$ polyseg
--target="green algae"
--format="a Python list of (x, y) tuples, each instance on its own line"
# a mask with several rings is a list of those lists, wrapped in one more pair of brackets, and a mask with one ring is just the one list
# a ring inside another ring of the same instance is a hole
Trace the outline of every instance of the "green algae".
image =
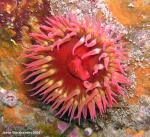
[(62, 136), (58, 133), (57, 129), (56, 124), (42, 124), (44, 123), (40, 124), (39, 123), (38, 127), (41, 131), (41, 134), (45, 137), (60, 137)]

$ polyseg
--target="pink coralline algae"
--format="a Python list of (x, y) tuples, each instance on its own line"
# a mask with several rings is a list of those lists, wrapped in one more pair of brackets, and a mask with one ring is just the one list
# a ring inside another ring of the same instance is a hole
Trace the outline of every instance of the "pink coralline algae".
[(31, 35), (35, 41), (37, 43), (30, 48), (26, 48), (22, 56), (23, 60), (23, 72), (21, 73), (24, 82), (30, 89), (31, 96), (41, 97), (41, 101), (51, 106), (52, 111), (56, 110), (55, 115), (60, 117), (60, 118), (67, 114), (71, 121), (75, 119), (80, 123), (81, 118), (86, 119), (88, 114), (93, 121), (95, 119), (97, 110), (98, 110), (102, 113), (106, 112), (106, 107), (112, 107), (115, 102), (117, 102), (117, 95), (124, 95), (124, 89), (122, 85), (126, 85), (129, 84), (129, 80), (125, 75), (125, 68), (121, 62), (126, 59), (127, 55), (125, 51), (125, 47), (127, 43), (123, 41), (122, 35), (117, 35), (114, 30), (109, 29), (109, 28), (102, 25), (101, 20), (96, 19), (96, 17), (91, 21), (87, 15), (83, 20), (78, 20), (76, 16), (70, 13), (67, 17), (59, 16), (47, 17), (44, 23), (40, 26), (41, 30), (41, 33), (31, 33)]
[(61, 134), (65, 132), (64, 131), (70, 126), (66, 123), (64, 122), (58, 122), (58, 126), (57, 124), (58, 129)]

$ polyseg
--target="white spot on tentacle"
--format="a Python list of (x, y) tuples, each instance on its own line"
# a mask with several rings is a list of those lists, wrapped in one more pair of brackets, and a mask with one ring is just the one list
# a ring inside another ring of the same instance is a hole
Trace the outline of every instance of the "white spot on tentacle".
[(104, 65), (102, 64), (98, 64), (94, 65), (94, 70), (93, 75), (97, 74), (100, 69), (101, 71), (104, 67)]
[(96, 55), (100, 53), (101, 49), (97, 48), (94, 49), (88, 52), (81, 57), (81, 59), (84, 59), (90, 56)]
[(82, 36), (78, 42), (77, 42), (73, 48), (72, 52), (73, 56), (75, 54), (75, 50), (82, 45), (85, 41), (85, 36), (83, 36), (83, 38)]

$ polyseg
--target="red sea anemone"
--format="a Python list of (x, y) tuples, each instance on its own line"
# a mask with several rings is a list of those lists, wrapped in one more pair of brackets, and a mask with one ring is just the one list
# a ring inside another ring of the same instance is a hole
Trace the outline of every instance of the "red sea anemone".
[(52, 111), (56, 110), (56, 115), (60, 117), (64, 116), (66, 112), (70, 118), (70, 121), (74, 119), (78, 119), (79, 123), (82, 116), (85, 120), (88, 114), (92, 120), (96, 117), (96, 110), (98, 109), (101, 113), (105, 112), (107, 107), (111, 107), (116, 101), (116, 97), (121, 94), (122, 96), (124, 93), (124, 89), (121, 84), (128, 84), (129, 80), (125, 76), (124, 68), (121, 62), (125, 59), (125, 55), (124, 48), (125, 43), (122, 43), (121, 36), (116, 36), (115, 32), (103, 26), (100, 21), (94, 18), (92, 23), (88, 16), (83, 20), (78, 21), (75, 15), (68, 15), (68, 17), (59, 16), (51, 17), (46, 18), (45, 25), (40, 25), (41, 33), (32, 33), (31, 35), (35, 40), (37, 44), (25, 50), (23, 55), (24, 61), (23, 65), (25, 70), (22, 72), (24, 78), (23, 81), (31, 87), (30, 91), (32, 96), (36, 96), (40, 97), (43, 102), (51, 105)]

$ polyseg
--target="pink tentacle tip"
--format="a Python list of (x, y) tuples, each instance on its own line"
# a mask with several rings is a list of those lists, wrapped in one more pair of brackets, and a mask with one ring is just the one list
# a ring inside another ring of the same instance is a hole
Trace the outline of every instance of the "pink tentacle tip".
[(83, 84), (83, 85), (86, 89), (86, 93), (91, 90), (95, 90), (94, 89), (102, 86), (99, 84), (101, 83), (97, 82), (92, 83), (88, 81), (84, 81)]
[(85, 44), (86, 47), (92, 47), (96, 45), (97, 43), (96, 39), (95, 39), (90, 42)]
[(99, 57), (99, 61), (101, 61), (101, 59), (107, 57), (107, 53), (102, 53)]

